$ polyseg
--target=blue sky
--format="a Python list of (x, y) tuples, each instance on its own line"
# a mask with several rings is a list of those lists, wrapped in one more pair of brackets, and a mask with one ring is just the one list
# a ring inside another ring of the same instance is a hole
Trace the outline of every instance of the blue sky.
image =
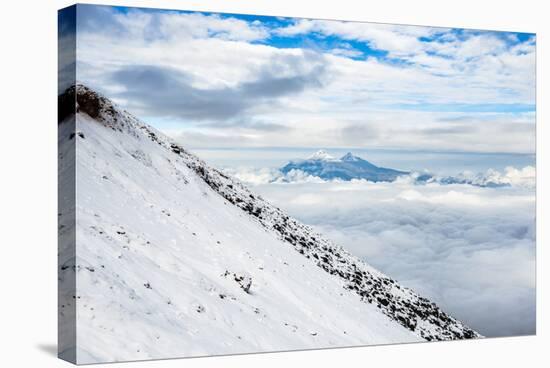
[(78, 5), (78, 80), (102, 91), (132, 112), (182, 141), (198, 147), (239, 146), (347, 147), (424, 149), (429, 147), (462, 151), (533, 153), (534, 149), (535, 115), (535, 34), (520, 33), (258, 16), (86, 5)]

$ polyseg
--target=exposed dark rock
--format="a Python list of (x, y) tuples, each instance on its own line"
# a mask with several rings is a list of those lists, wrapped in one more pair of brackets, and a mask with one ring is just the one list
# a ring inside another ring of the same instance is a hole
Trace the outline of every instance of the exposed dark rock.
[(246, 275), (238, 274), (234, 274), (234, 279), (246, 293), (250, 293), (250, 289), (252, 285), (252, 278)]

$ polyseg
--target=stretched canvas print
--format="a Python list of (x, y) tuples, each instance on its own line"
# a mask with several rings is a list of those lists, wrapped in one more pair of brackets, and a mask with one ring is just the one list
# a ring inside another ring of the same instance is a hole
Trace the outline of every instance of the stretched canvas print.
[(59, 147), (59, 356), (76, 364), (482, 338), (535, 334), (535, 34), (524, 33), (107, 6), (75, 5), (59, 11), (58, 143)]

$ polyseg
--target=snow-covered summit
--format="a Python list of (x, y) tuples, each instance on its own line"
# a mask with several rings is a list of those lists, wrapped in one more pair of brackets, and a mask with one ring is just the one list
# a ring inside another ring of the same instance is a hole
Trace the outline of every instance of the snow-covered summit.
[(335, 156), (330, 155), (326, 150), (322, 150), (322, 149), (316, 152), (308, 157), (307, 159), (310, 160), (330, 161), (334, 161), (337, 160)]
[(360, 157), (353, 155), (350, 151), (340, 158), (341, 161), (348, 162), (354, 162), (362, 160)]
[[(60, 239), (74, 242), (74, 238), (60, 236), (75, 230), (77, 252), (75, 260), (70, 253), (60, 255), (59, 268), (61, 334), (65, 331), (62, 321), (70, 321), (69, 308), (76, 308), (76, 346), (63, 346), (61, 355), (75, 353), (78, 363), (86, 363), (362, 345), (472, 338), (481, 336), (444, 312), (434, 303), (389, 278), (254, 193), (237, 180), (210, 166), (174, 141), (116, 106), (107, 98), (79, 84), (60, 97), (60, 112), (64, 104), (78, 106), (76, 117), (68, 112), (59, 125), (59, 158), (61, 175), (76, 173), (76, 208), (59, 214)], [(76, 155), (76, 170), (70, 168), (71, 153)], [(70, 286), (75, 277), (78, 288), (73, 295)], [(76, 214), (76, 229), (66, 226), (74, 220), (74, 210)], [(60, 244), (60, 250), (72, 245)]]

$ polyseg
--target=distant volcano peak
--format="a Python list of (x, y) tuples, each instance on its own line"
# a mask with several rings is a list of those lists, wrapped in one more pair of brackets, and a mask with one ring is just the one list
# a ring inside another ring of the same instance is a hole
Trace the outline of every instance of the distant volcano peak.
[(334, 157), (324, 150), (320, 150), (305, 160), (296, 161), (292, 161), (281, 168), (281, 172), (285, 174), (293, 170), (298, 170), (310, 175), (326, 180), (338, 179), (348, 181), (354, 179), (363, 179), (375, 182), (379, 182), (383, 181), (390, 182), (396, 180), (398, 176), (410, 174), (408, 172), (377, 166), (368, 161), (349, 152), (339, 159)]

